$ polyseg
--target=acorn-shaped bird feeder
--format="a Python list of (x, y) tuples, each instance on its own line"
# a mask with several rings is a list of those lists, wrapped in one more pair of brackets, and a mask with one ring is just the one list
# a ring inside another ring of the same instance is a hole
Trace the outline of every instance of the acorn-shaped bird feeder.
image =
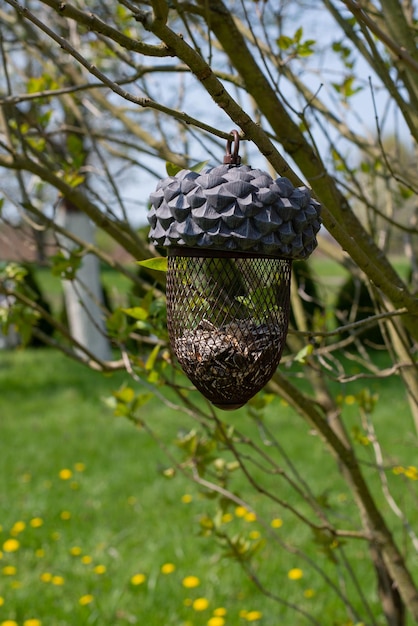
[(168, 256), (167, 293), (167, 322), (172, 349), (184, 371), (200, 392), (216, 406), (225, 410), (240, 408), (269, 381), (278, 366), (287, 336), (290, 307), (291, 260), (307, 258), (317, 245), (316, 235), (320, 227), (320, 206), (305, 187), (295, 188), (287, 178), (272, 179), (266, 172), (240, 164), (238, 131), (233, 131), (234, 141), (228, 141), (223, 165), (198, 173), (186, 170), (160, 181), (155, 192), (150, 195), (151, 207), (148, 218), (151, 226), (150, 238), (155, 245), (166, 247)]

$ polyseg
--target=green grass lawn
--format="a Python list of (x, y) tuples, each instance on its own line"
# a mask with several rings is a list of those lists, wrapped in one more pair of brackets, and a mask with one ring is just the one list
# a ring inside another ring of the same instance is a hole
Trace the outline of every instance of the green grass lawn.
[[(182, 476), (166, 479), (160, 470), (168, 465), (165, 455), (147, 435), (122, 418), (114, 418), (101, 400), (119, 386), (125, 376), (101, 377), (49, 351), (0, 353), (0, 448), (1, 452), (0, 485), (0, 543), (3, 547), (0, 564), (0, 620), (15, 620), (19, 625), (30, 619), (40, 619), (43, 625), (119, 624), (206, 624), (216, 609), (227, 608), (229, 623), (245, 623), (238, 613), (245, 610), (255, 619), (262, 603), (252, 586), (234, 563), (219, 560), (209, 541), (198, 536), (198, 517), (207, 504)], [(171, 430), (173, 436), (184, 420), (181, 415), (165, 413), (157, 401), (143, 408), (157, 430)], [(201, 582), (197, 588), (185, 588), (181, 582), (188, 576), (197, 576)], [(210, 608), (200, 611), (193, 609), (193, 600), (207, 598)], [(18, 550), (7, 553), (7, 542), (11, 539), (18, 541)], [(167, 563), (175, 565), (174, 572), (164, 574), (160, 569)]]
[[(248, 541), (271, 538), (255, 558), (256, 574), (269, 591), (283, 600), (279, 603), (262, 595), (234, 560), (223, 558), (221, 548), (212, 537), (202, 536), (200, 518), (214, 514), (217, 505), (181, 474), (169, 479), (163, 472), (171, 463), (155, 441), (127, 420), (114, 417), (104, 400), (126, 380), (126, 373), (103, 377), (47, 349), (0, 353), (0, 626), (63, 626), (135, 624), (154, 626), (240, 626), (250, 622), (267, 626), (295, 626), (312, 623), (283, 603), (288, 603), (313, 616), (321, 626), (354, 624), (323, 576), (335, 584), (343, 574), (309, 533), (284, 506), (265, 499), (236, 473), (231, 487), (257, 510), (257, 518), (231, 505), (222, 522), (231, 534), (241, 533)], [(335, 465), (309, 427), (277, 398), (269, 407), (265, 422), (316, 496), (333, 515), (343, 517), (348, 526), (356, 524), (351, 496)], [(386, 445), (392, 445), (394, 463), (413, 466), (417, 444), (409, 423), (407, 404), (395, 378), (380, 385), (372, 383), (371, 390), (380, 393), (378, 428)], [(182, 412), (170, 410), (156, 399), (143, 406), (143, 419), (170, 445), (179, 429), (194, 426)], [(360, 542), (344, 549), (353, 562), (374, 612), (378, 610), (372, 574), (367, 559), (367, 547)], [(279, 499), (304, 511), (304, 504), (280, 475), (270, 474), (254, 464), (253, 475)], [(269, 433), (260, 433), (245, 409), (221, 417), (270, 451)], [(354, 397), (364, 382), (344, 386), (342, 394), (348, 428), (359, 423)], [(404, 416), (405, 428), (392, 431), (393, 416)], [(354, 598), (358, 593), (349, 577), (343, 584)], [(366, 463), (371, 458), (369, 447), (358, 445)], [(194, 587), (184, 586), (183, 580), (200, 584)], [(384, 624), (377, 611), (376, 624)]]

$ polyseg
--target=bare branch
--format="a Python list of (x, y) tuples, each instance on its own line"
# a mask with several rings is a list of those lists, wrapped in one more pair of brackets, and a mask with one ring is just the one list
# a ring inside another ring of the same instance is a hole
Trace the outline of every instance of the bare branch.
[(356, 0), (343, 0), (344, 4), (349, 8), (352, 13), (358, 20), (366, 25), (374, 35), (388, 47), (396, 57), (402, 61), (416, 73), (418, 73), (418, 62), (413, 58), (405, 47), (392, 40), (377, 24), (360, 5)]

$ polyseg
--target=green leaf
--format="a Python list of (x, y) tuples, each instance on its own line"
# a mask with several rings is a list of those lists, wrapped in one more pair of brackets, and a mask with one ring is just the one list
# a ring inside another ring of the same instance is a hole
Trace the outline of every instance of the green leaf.
[(46, 128), (48, 125), (50, 121), (52, 114), (52, 110), (48, 110), (38, 116), (37, 120), (39, 124), (42, 128)]
[(402, 185), (399, 185), (398, 187), (401, 197), (406, 200), (410, 198), (414, 195), (414, 191), (413, 190)]
[(107, 331), (110, 337), (114, 338), (120, 341), (126, 341), (129, 335), (130, 331), (130, 327), (128, 323), (126, 315), (122, 309), (118, 308), (108, 317), (106, 321), (106, 325)]
[(183, 169), (180, 165), (179, 167), (178, 165), (171, 162), (166, 162), (166, 170), (168, 175), (170, 176), (174, 176)]
[(70, 187), (74, 188), (78, 186), (84, 182), (85, 178), (83, 175), (79, 174), (76, 172), (69, 172), (64, 174), (63, 179)]
[(277, 43), (280, 49), (285, 50), (286, 50), (290, 48), (294, 42), (293, 38), (283, 35), (282, 35), (277, 39)]
[(12, 263), (7, 263), (3, 266), (2, 264), (0, 279), (10, 279), (17, 282), (17, 283), (22, 282), (28, 273), (27, 269), (21, 265), (17, 263), (11, 262)]
[(306, 40), (297, 46), (297, 52), (298, 56), (305, 57), (312, 55), (314, 53), (313, 46), (316, 42), (315, 40)]
[(294, 36), (294, 40), (296, 43), (300, 43), (301, 41), (302, 36), (303, 32), (303, 27), (299, 27), (296, 31)]
[(193, 428), (191, 431), (184, 433), (179, 433), (177, 440), (176, 438), (176, 443), (181, 449), (185, 450), (188, 455), (193, 455), (196, 451), (198, 440), (198, 436), (196, 431)]
[(151, 352), (147, 360), (145, 365), (145, 369), (148, 371), (152, 371), (154, 368), (156, 360), (158, 356), (160, 350), (160, 346), (156, 345)]
[(157, 257), (145, 260), (137, 262), (137, 264), (143, 267), (154, 270), (159, 271), (167, 272), (168, 264), (166, 257)]
[(127, 386), (124, 386), (118, 390), (113, 392), (114, 397), (120, 402), (127, 404), (128, 403), (132, 402), (135, 396), (135, 393), (133, 389)]
[(86, 153), (84, 148), (83, 141), (80, 137), (74, 134), (69, 134), (67, 138), (67, 148), (71, 157), (73, 168), (78, 169), (83, 165), (85, 161)]
[(154, 399), (154, 394), (150, 392), (145, 392), (147, 393), (141, 393), (137, 395), (135, 402), (135, 410), (136, 410), (144, 405)]
[(200, 173), (203, 169), (209, 162), (209, 160), (205, 160), (207, 161), (203, 161), (199, 162), (190, 168), (191, 171), (195, 172)]
[(354, 87), (354, 82), (356, 79), (356, 77), (352, 75), (348, 75), (341, 84), (337, 83), (332, 83), (333, 88), (342, 95), (345, 99), (349, 98), (357, 93), (362, 90), (362, 87)]
[(70, 255), (66, 256), (61, 250), (50, 258), (51, 264), (51, 271), (52, 275), (61, 277), (62, 279), (71, 280), (75, 279), (77, 271), (81, 265), (82, 259), (82, 248), (78, 248), (75, 250), (71, 251)]
[(147, 319), (148, 317), (148, 313), (144, 308), (140, 307), (132, 307), (128, 308), (124, 308), (121, 310), (129, 316), (132, 317), (137, 320), (143, 321)]
[(307, 362), (307, 357), (311, 355), (313, 352), (314, 347), (313, 344), (308, 344), (298, 352), (294, 359), (297, 363), (298, 362), (302, 364), (306, 364)]
[(27, 86), (27, 92), (31, 94), (48, 90), (58, 89), (58, 83), (48, 74), (44, 74), (39, 77), (32, 77), (28, 79)]
[[(176, 174), (184, 169), (183, 167), (171, 162), (166, 162), (166, 171), (169, 176), (175, 176)], [(197, 163), (194, 166), (190, 167), (190, 171), (197, 172), (201, 172), (204, 167), (209, 163), (209, 160), (205, 160)]]
[(352, 52), (350, 48), (344, 44), (344, 41), (333, 42), (332, 47), (333, 51), (339, 54), (344, 64), (348, 69), (352, 69), (354, 65), (354, 62), (350, 60), (350, 57)]

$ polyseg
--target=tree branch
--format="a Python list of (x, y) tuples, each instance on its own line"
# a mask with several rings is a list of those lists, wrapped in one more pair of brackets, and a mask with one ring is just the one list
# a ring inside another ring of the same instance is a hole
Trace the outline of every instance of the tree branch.
[(344, 3), (349, 9), (359, 22), (363, 22), (375, 36), (391, 50), (395, 57), (402, 61), (416, 73), (418, 73), (418, 62), (415, 60), (404, 46), (400, 45), (391, 39), (364, 10), (356, 0), (343, 0)]
[[(102, 20), (92, 12), (88, 13), (80, 10), (66, 1), (56, 0), (41, 0), (41, 2), (55, 10), (57, 14), (75, 20), (77, 23), (86, 27), (88, 31), (93, 31), (104, 35), (117, 43), (122, 47), (126, 49), (146, 56), (157, 57), (162, 57), (173, 56), (170, 50), (164, 44), (156, 45), (147, 44), (139, 39), (133, 39), (123, 34), (120, 29), (114, 28)], [(27, 18), (30, 12), (15, 0), (5, 0), (12, 6), (23, 16)]]

